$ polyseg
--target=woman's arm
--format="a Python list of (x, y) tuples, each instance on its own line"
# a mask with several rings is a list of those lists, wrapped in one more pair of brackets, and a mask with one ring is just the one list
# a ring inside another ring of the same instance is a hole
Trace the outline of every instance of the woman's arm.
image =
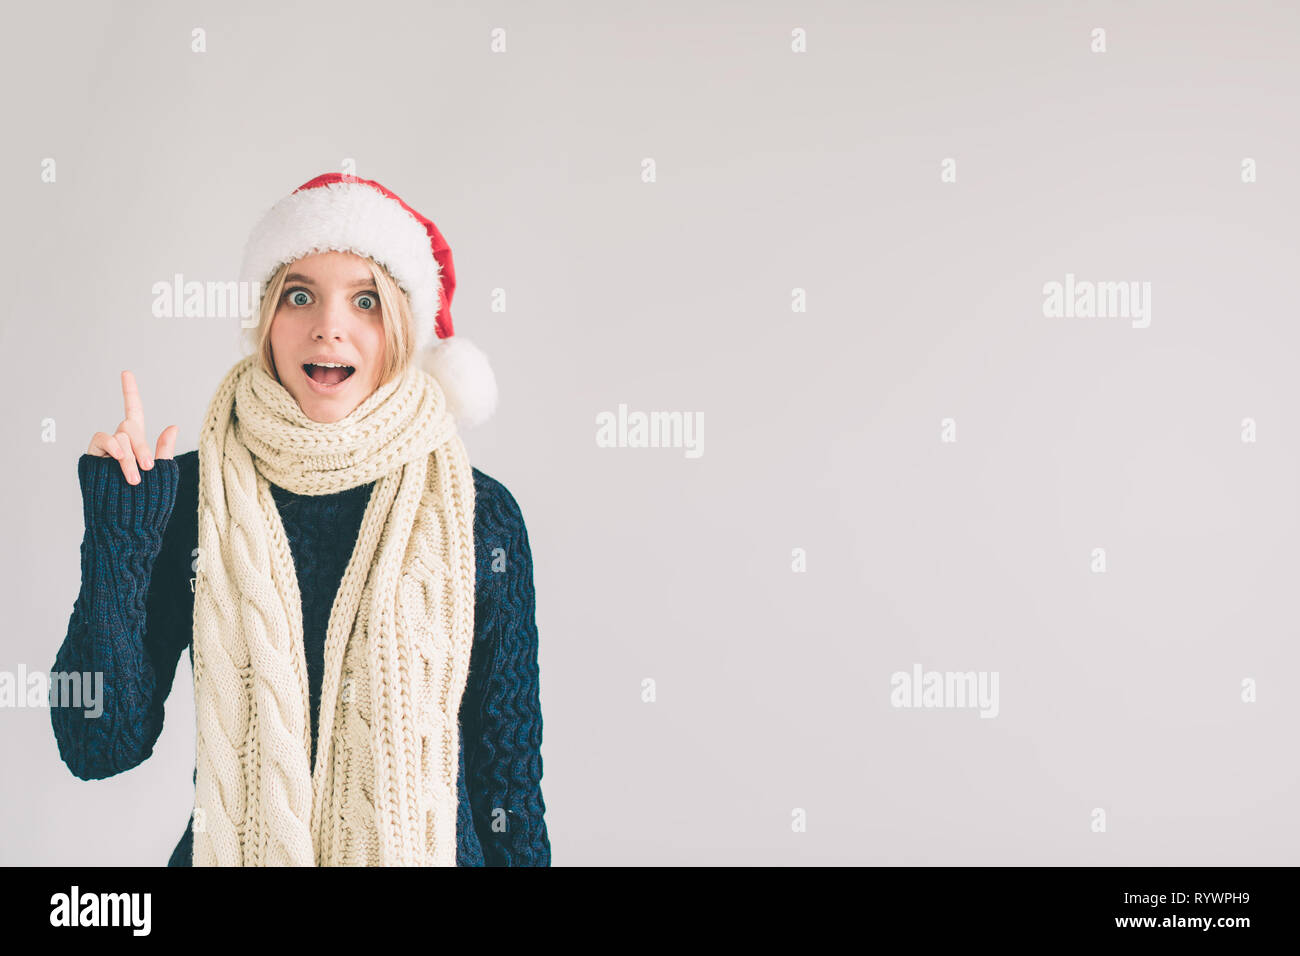
[[(182, 611), (188, 594), (191, 558), (180, 534), (167, 534), (175, 505), (180, 467), (174, 459), (157, 459), (152, 469), (140, 471), (140, 484), (130, 485), (115, 458), (84, 454), (78, 462), (85, 528), (81, 549), (82, 580), (65, 639), (56, 655), (51, 683), (50, 715), (60, 755), (75, 776), (85, 780), (105, 778), (137, 766), (149, 756), (161, 731), (165, 700), (171, 688), (178, 656), (189, 641), (190, 629)], [(59, 674), (82, 674), (102, 689), (99, 714), (54, 698)]]
[(482, 637), (485, 669), (473, 676), (475, 704), (463, 718), (467, 767), (466, 782), (472, 798), (474, 823), (487, 866), (550, 866), (550, 845), (544, 817), (545, 805), (541, 790), (542, 764), (540, 749), (542, 734), (535, 600), (531, 554), (526, 528), (517, 503), (505, 487), (487, 478), (477, 496), (475, 520), (487, 553), (477, 556), (478, 578), (476, 589), (476, 630)]

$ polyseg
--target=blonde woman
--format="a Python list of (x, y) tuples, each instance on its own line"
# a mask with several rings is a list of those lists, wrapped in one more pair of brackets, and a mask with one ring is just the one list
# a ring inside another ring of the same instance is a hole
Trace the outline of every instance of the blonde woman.
[(178, 427), (166, 427), (150, 453), (138, 386), (129, 370), (122, 373), (124, 419), (112, 433), (97, 432), (79, 463), (85, 522), (81, 587), (54, 672), (103, 671), (105, 710), (96, 719), (73, 707), (50, 707), (60, 754), (75, 775), (88, 781), (124, 772), (148, 758), (159, 735), (180, 652), (191, 650), (196, 716), (195, 806), (168, 865), (550, 865), (541, 788), (541, 721), (531, 553), (523, 517), (509, 490), (470, 464), (458, 428), (484, 420), (495, 408), (496, 385), (483, 353), (454, 336), (449, 307), (456, 282), (450, 250), (435, 225), (377, 182), (329, 173), (305, 184), (271, 208), (254, 230), (245, 252), (243, 278), (262, 290), (250, 350), (222, 379), (208, 407), (195, 451), (173, 457)]

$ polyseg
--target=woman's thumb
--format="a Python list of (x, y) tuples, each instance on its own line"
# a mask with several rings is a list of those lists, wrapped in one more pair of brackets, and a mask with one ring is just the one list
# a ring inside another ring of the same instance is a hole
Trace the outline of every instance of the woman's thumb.
[(170, 425), (160, 435), (156, 448), (155, 459), (172, 459), (176, 440), (179, 430), (177, 425)]

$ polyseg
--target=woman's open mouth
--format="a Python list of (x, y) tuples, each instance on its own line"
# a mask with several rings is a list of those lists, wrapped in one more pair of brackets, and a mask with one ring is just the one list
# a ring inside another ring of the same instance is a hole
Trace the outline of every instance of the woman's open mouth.
[(327, 366), (305, 363), (302, 368), (312, 388), (319, 393), (327, 394), (339, 391), (355, 372), (355, 368), (350, 366)]

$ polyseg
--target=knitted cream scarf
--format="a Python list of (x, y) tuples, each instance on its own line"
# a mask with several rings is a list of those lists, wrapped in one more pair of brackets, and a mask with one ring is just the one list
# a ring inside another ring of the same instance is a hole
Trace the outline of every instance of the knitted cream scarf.
[[(378, 389), (345, 418), (332, 424), (309, 420), (292, 396), (250, 356), (237, 363), (222, 381), (205, 416), (199, 447), (199, 552), (193, 623), (193, 654), (197, 732), (193, 865), (456, 865), (458, 715), (474, 636), (473, 482), (467, 454), (436, 380), (416, 366)], [(316, 762), (310, 767), (311, 726), (300, 595), (287, 537), (269, 486), (309, 495), (334, 493), (374, 481), (375, 485), (330, 614), (325, 645)]]

